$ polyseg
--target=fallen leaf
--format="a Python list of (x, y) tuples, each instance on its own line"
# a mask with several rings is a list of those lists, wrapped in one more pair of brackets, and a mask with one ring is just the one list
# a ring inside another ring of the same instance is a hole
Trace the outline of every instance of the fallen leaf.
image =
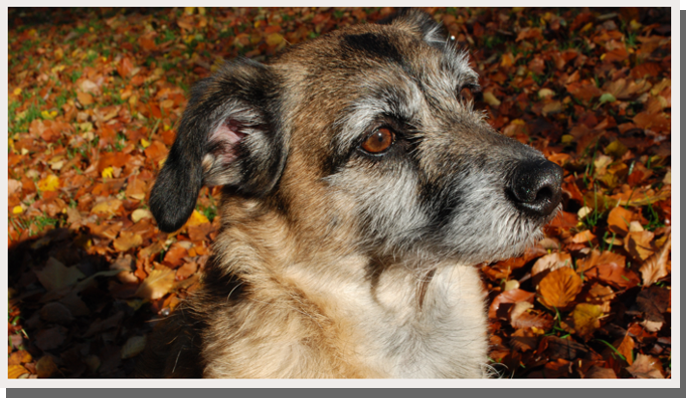
[(533, 266), (531, 270), (531, 275), (535, 276), (545, 271), (557, 269), (563, 267), (571, 267), (572, 263), (571, 254), (564, 252), (558, 252), (546, 255), (538, 259)]
[[(533, 302), (535, 297), (534, 293), (529, 292), (519, 289), (514, 289), (503, 292), (496, 296), (490, 305), (488, 314), (490, 318), (496, 319), (500, 314), (499, 311), (501, 304), (514, 304), (522, 301)], [(503, 316), (505, 320), (509, 317), (507, 312)]]
[(37, 184), (37, 188), (41, 191), (55, 191), (60, 187), (60, 183), (59, 178), (55, 175), (52, 174), (40, 180)]
[(626, 334), (620, 342), (620, 343), (617, 347), (618, 352), (624, 357), (628, 365), (632, 364), (633, 356), (633, 351), (635, 348), (635, 344), (634, 340), (630, 335)]
[(91, 94), (80, 91), (78, 91), (77, 94), (78, 101), (84, 106), (86, 106), (94, 103), (94, 99), (92, 95)]
[(17, 379), (21, 377), (26, 374), (28, 375), (30, 373), (26, 368), (21, 365), (9, 365), (8, 368), (8, 379)]
[(571, 315), (574, 323), (574, 327), (578, 335), (587, 340), (600, 326), (600, 319), (603, 314), (599, 305), (580, 303), (575, 306), (575, 307)]
[(586, 378), (595, 379), (617, 379), (617, 376), (612, 368), (605, 368), (594, 365), (586, 372)]
[(33, 338), (33, 341), (36, 346), (42, 350), (45, 351), (57, 348), (65, 341), (68, 330), (61, 326), (55, 326), (49, 329), (44, 329), (37, 332)]
[(146, 336), (131, 336), (127, 341), (121, 348), (121, 358), (125, 359), (134, 357), (139, 354), (145, 349), (146, 343)]
[(560, 268), (550, 272), (541, 280), (537, 286), (537, 300), (551, 310), (555, 308), (559, 310), (566, 309), (575, 298), (582, 288), (582, 281), (578, 274), (571, 268)]
[(668, 275), (669, 271), (667, 268), (667, 264), (670, 252), (671, 242), (671, 236), (670, 232), (663, 247), (663, 248), (654, 255), (646, 260), (639, 270), (642, 276), (643, 286), (649, 286)]
[(144, 280), (137, 290), (135, 294), (136, 297), (140, 297), (146, 300), (153, 300), (158, 299), (167, 294), (174, 285), (175, 271), (168, 269), (155, 269), (150, 272), (148, 277)]
[(142, 219), (146, 218), (153, 219), (152, 215), (150, 211), (145, 209), (137, 209), (132, 213), (131, 218), (134, 223), (138, 223)]
[(143, 241), (141, 235), (137, 234), (127, 231), (122, 231), (117, 239), (113, 240), (113, 245), (116, 250), (122, 252), (127, 251), (132, 248), (137, 247), (141, 245)]
[(121, 201), (117, 199), (113, 199), (97, 203), (91, 210), (91, 214), (103, 214), (114, 215), (118, 212), (122, 205)]
[(653, 379), (664, 379), (663, 368), (662, 364), (657, 358), (643, 354), (638, 354), (632, 365), (626, 368), (629, 373), (638, 378)]
[(38, 360), (35, 366), (36, 372), (39, 378), (49, 378), (53, 376), (58, 372), (58, 368), (54, 361), (52, 356), (48, 355), (45, 355)]
[(608, 216), (607, 222), (610, 230), (615, 233), (619, 235), (626, 235), (629, 230), (629, 226), (632, 221), (634, 217), (634, 213), (629, 210), (619, 206), (617, 206), (611, 210)]
[(652, 244), (654, 237), (654, 233), (644, 230), (643, 231), (633, 232), (629, 232), (624, 241), (625, 248), (631, 256), (632, 255), (637, 261), (643, 261), (649, 258), (654, 252), (654, 247)]
[(75, 266), (67, 267), (53, 257), (50, 257), (47, 262), (44, 268), (36, 273), (37, 277), (43, 286), (49, 291), (57, 290), (75, 283), (86, 276)]

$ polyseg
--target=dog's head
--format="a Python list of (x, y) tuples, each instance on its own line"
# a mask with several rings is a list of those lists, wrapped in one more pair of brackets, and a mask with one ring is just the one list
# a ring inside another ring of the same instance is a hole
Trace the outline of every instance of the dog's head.
[(477, 74), (469, 67), (466, 54), (456, 49), (433, 20), (422, 12), (408, 11), (381, 25), (370, 24), (343, 29), (289, 49), (266, 66), (244, 58), (226, 66), (194, 87), (175, 142), (151, 193), (150, 206), (161, 230), (174, 231), (184, 224), (193, 210), (201, 185), (225, 185), (224, 198), (256, 200), (264, 210), (280, 214), (309, 240), (321, 243), (341, 237), (347, 248), (361, 249), (376, 256), (427, 254), (473, 262), (500, 259), (522, 252), (540, 233), (542, 225), (552, 218), (560, 202), (562, 170), (535, 150), (494, 131), (484, 120), (484, 115), (473, 108), (470, 92), (479, 88)]

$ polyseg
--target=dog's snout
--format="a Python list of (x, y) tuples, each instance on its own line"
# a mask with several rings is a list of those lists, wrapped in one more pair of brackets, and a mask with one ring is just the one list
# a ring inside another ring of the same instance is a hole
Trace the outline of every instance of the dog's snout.
[(554, 211), (561, 201), (561, 187), (563, 175), (563, 169), (554, 163), (546, 160), (539, 160), (521, 163), (515, 172), (512, 180), (510, 189), (513, 201), (518, 208), (535, 214), (539, 216), (548, 216)]

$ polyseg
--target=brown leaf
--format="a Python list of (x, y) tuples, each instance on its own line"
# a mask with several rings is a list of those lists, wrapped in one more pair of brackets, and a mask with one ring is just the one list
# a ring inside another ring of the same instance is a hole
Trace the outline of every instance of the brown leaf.
[(625, 335), (617, 347), (618, 352), (624, 357), (629, 366), (633, 359), (633, 351), (635, 347), (635, 343), (633, 338), (629, 335)]
[(123, 79), (129, 76), (133, 70), (133, 64), (130, 58), (128, 57), (123, 57), (119, 63), (117, 67), (117, 71), (118, 73)]
[(139, 354), (145, 349), (146, 343), (146, 336), (131, 336), (127, 341), (121, 348), (121, 358), (125, 359), (134, 357)]
[(50, 257), (46, 264), (45, 268), (40, 271), (36, 272), (37, 277), (43, 286), (49, 291), (57, 290), (75, 283), (86, 276), (75, 266), (66, 267), (59, 261), (52, 257)]
[(572, 239), (573, 244), (574, 243), (588, 243), (593, 241), (597, 237), (589, 230), (585, 230), (587, 231), (580, 232), (575, 235)]
[(654, 252), (654, 247), (652, 243), (654, 237), (654, 233), (644, 230), (643, 231), (629, 232), (624, 241), (625, 247), (629, 254), (639, 261), (643, 261), (649, 258)]
[(26, 368), (20, 365), (9, 365), (8, 368), (8, 379), (17, 379), (24, 375), (29, 375), (30, 373)]
[(670, 292), (667, 288), (656, 286), (651, 286), (641, 290), (637, 296), (636, 303), (640, 310), (643, 312), (646, 319), (656, 322), (665, 322), (664, 314), (669, 306), (670, 298)]
[(96, 204), (91, 210), (91, 214), (100, 214), (115, 215), (120, 209), (122, 205), (121, 200), (115, 199), (110, 200), (106, 200)]
[(51, 302), (46, 304), (42, 307), (40, 311), (40, 315), (42, 319), (48, 322), (52, 322), (61, 324), (65, 324), (73, 320), (73, 316), (67, 307), (60, 303), (56, 302)]
[(122, 231), (117, 239), (114, 240), (113, 245), (116, 250), (122, 252), (127, 251), (132, 248), (137, 247), (141, 245), (143, 241), (141, 235), (128, 231)]
[(586, 372), (586, 378), (597, 379), (617, 379), (617, 376), (612, 368), (605, 368), (594, 365)]
[(52, 356), (48, 355), (45, 355), (38, 360), (35, 366), (36, 372), (39, 378), (48, 378), (53, 376), (58, 373), (58, 368), (55, 363)]
[(124, 315), (124, 311), (120, 311), (104, 320), (99, 320), (92, 322), (87, 331), (82, 337), (86, 338), (103, 331), (117, 327), (121, 321)]
[(606, 264), (610, 263), (618, 265), (624, 268), (625, 264), (625, 257), (619, 254), (607, 251), (602, 252), (602, 253), (597, 250), (593, 250), (588, 258), (587, 258), (582, 262), (577, 262), (577, 272), (584, 272), (600, 264)]
[(154, 269), (142, 283), (136, 291), (135, 296), (140, 297), (146, 300), (153, 300), (161, 298), (170, 291), (174, 284), (175, 274), (175, 270), (165, 269)]
[(531, 271), (531, 275), (535, 276), (543, 272), (548, 271), (555, 270), (562, 267), (570, 267), (572, 264), (571, 254), (564, 252), (558, 252), (556, 253), (548, 254), (538, 259), (533, 266)]
[[(532, 303), (535, 297), (534, 293), (529, 292), (519, 289), (513, 289), (504, 292), (495, 297), (490, 306), (488, 314), (490, 318), (494, 318), (501, 317), (501, 313), (499, 311), (501, 304), (508, 305), (514, 304), (518, 302), (525, 301)], [(510, 311), (510, 307), (506, 307), (509, 309), (502, 315), (503, 319), (508, 319), (508, 312)]]
[(639, 276), (633, 271), (615, 263), (604, 263), (596, 266), (583, 272), (588, 279), (597, 279), (612, 285), (618, 288), (623, 288), (628, 289), (633, 287), (640, 283)]
[(40, 330), (33, 338), (34, 344), (39, 348), (44, 351), (50, 350), (58, 347), (64, 343), (68, 330), (61, 326), (56, 326), (49, 329)]
[(646, 260), (640, 269), (644, 286), (649, 286), (668, 275), (669, 271), (667, 268), (667, 264), (670, 252), (671, 242), (671, 236), (670, 232), (663, 247), (663, 248), (654, 255)]
[(94, 103), (94, 100), (92, 95), (91, 94), (80, 91), (78, 91), (77, 94), (78, 101), (84, 106), (86, 106)]
[(654, 357), (642, 354), (638, 354), (632, 365), (626, 368), (632, 375), (638, 378), (657, 379), (664, 379), (663, 367), (660, 361)]
[(578, 274), (571, 268), (559, 268), (547, 274), (540, 282), (537, 286), (537, 297), (539, 302), (551, 309), (555, 308), (560, 310), (566, 309), (575, 298), (582, 288), (582, 281)]
[(619, 206), (617, 206), (611, 210), (608, 216), (607, 222), (610, 230), (618, 235), (626, 235), (629, 230), (629, 225), (633, 220), (634, 216), (633, 212), (629, 210)]
[(603, 315), (600, 306), (592, 304), (580, 303), (575, 306), (575, 307), (571, 315), (574, 323), (574, 327), (578, 335), (587, 340), (600, 326), (600, 319)]

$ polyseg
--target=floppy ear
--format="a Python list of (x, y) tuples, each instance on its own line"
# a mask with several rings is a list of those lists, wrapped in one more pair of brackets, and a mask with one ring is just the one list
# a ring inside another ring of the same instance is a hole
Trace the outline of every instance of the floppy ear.
[(418, 9), (410, 8), (398, 8), (396, 12), (388, 17), (379, 21), (380, 24), (391, 25), (408, 31), (419, 37), (432, 46), (442, 48), (446, 45), (447, 39), (444, 28), (438, 23), (428, 14)]
[(179, 229), (187, 220), (195, 207), (199, 191), (203, 185), (226, 185), (242, 196), (263, 196), (273, 187), (280, 175), (286, 156), (282, 138), (278, 131), (278, 89), (276, 75), (265, 65), (246, 59), (240, 59), (235, 62), (224, 65), (215, 75), (199, 82), (192, 89), (191, 96), (179, 127), (177, 137), (152, 189), (149, 205), (160, 229), (168, 233)]

